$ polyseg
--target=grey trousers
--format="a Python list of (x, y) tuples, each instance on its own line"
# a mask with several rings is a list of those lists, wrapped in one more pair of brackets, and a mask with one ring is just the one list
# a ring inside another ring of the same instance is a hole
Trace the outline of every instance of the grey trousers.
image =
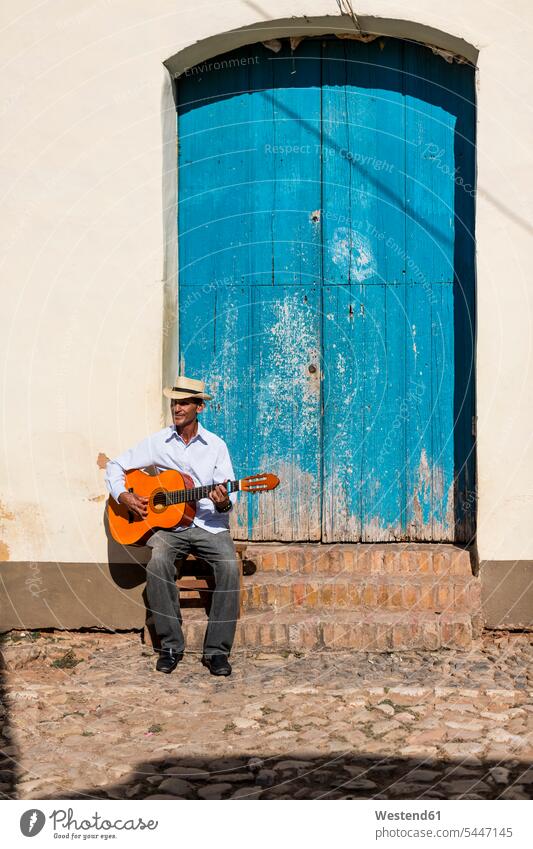
[(192, 553), (206, 561), (214, 570), (215, 584), (203, 649), (204, 656), (219, 654), (229, 655), (234, 639), (240, 599), (240, 577), (235, 546), (228, 530), (212, 533), (202, 528), (192, 526), (180, 531), (158, 530), (146, 544), (152, 548), (152, 556), (146, 568), (146, 589), (148, 605), (153, 615), (154, 627), (161, 640), (162, 648), (171, 648), (179, 653), (185, 650), (179, 596), (176, 585), (176, 559)]

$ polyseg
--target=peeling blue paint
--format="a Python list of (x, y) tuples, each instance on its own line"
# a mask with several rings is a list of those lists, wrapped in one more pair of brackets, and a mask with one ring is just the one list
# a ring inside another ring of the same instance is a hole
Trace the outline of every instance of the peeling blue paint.
[(444, 61), (423, 47), (388, 38), (366, 44), (328, 38), (304, 41), (293, 54), (286, 45), (277, 55), (257, 44), (228, 54), (220, 71), (190, 72), (178, 83), (180, 361), (187, 373), (207, 379), (215, 396), (204, 422), (226, 438), (239, 476), (268, 468), (283, 478), (279, 490), (261, 499), (240, 500), (236, 536), (255, 539), (392, 540), (465, 540), (473, 531), (474, 442), (472, 438), (474, 337), (474, 212), (475, 142), (474, 70)]

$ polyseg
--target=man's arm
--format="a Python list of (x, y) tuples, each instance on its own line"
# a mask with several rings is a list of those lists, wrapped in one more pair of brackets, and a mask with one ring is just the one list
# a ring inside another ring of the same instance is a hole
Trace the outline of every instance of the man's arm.
[[(232, 481), (235, 477), (235, 475), (226, 443), (222, 440), (221, 442), (214, 470), (214, 483), (222, 483), (228, 480)], [(238, 495), (235, 491), (229, 495), (230, 505), (230, 511), (237, 500)]]
[(154, 447), (153, 437), (147, 437), (132, 448), (128, 449), (116, 458), (109, 461), (106, 467), (105, 483), (112, 497), (118, 502), (121, 494), (127, 491), (125, 485), (125, 472), (132, 469), (144, 468), (154, 464)]

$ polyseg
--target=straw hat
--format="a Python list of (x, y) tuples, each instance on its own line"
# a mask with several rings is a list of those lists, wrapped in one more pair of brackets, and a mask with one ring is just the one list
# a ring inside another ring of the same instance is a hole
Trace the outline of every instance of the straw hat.
[(212, 396), (204, 392), (205, 388), (205, 381), (188, 378), (184, 376), (177, 376), (173, 387), (164, 387), (163, 392), (166, 398), (175, 399), (196, 398), (204, 400), (211, 400)]

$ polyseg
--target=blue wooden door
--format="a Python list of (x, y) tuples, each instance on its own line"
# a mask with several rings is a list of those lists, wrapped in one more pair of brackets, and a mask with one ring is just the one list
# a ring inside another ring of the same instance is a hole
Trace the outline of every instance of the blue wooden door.
[(239, 476), (266, 469), (277, 472), (283, 482), (275, 494), (239, 500), (234, 535), (251, 539), (348, 541), (468, 539), (473, 531), (473, 474), (474, 116), (473, 72), (468, 66), (450, 65), (425, 48), (385, 38), (366, 45), (330, 38), (304, 41), (293, 54), (286, 45), (278, 55), (256, 44), (190, 69), (178, 83), (180, 368), (185, 373), (206, 378), (216, 398), (204, 416), (205, 424), (226, 438)]

